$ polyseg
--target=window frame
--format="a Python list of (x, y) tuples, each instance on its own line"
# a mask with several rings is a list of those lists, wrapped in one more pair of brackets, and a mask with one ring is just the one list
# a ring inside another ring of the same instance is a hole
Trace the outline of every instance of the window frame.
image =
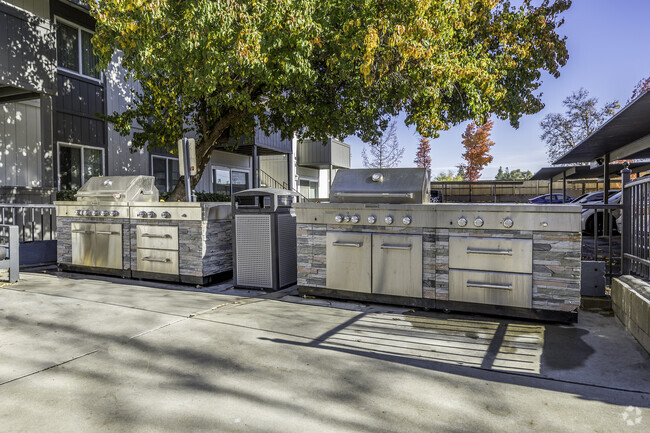
[(165, 160), (165, 176), (166, 188), (164, 192), (170, 192), (170, 179), (169, 160), (174, 160), (179, 162), (179, 177), (180, 175), (180, 162), (178, 157), (174, 157), (161, 155), (155, 155), (151, 154), (150, 157), (150, 174), (155, 177), (154, 172), (154, 166), (153, 162), (154, 158), (159, 158)]
[(232, 196), (233, 192), (232, 173), (235, 172), (243, 173), (247, 174), (247, 184), (245, 189), (251, 189), (252, 175), (252, 171), (242, 168), (234, 168), (216, 165), (211, 165), (210, 168), (211, 177), (210, 188), (212, 193), (215, 193), (214, 189), (215, 179), (216, 181), (215, 171), (218, 170), (228, 171), (229, 175), (229, 195)]
[(101, 172), (100, 176), (104, 176), (106, 171), (105, 170), (105, 149), (101, 147), (80, 144), (74, 143), (57, 141), (57, 190), (61, 192), (61, 165), (60, 150), (62, 146), (65, 147), (77, 148), (81, 149), (80, 159), (81, 165), (80, 169), (81, 177), (81, 183), (80, 188), (86, 182), (85, 175), (84, 149), (99, 150), (101, 151)]
[[(96, 78), (83, 73), (82, 46), (82, 39), (81, 32), (84, 31), (93, 35), (96, 33), (92, 30), (88, 29), (65, 19), (55, 16), (54, 19), (55, 27), (60, 22), (63, 24), (77, 29), (77, 49), (79, 66), (77, 71), (72, 70), (58, 65), (58, 39), (55, 34), (55, 40), (56, 46), (55, 50), (56, 58), (56, 68), (66, 72), (86, 79), (95, 81), (99, 83), (103, 83), (103, 71), (99, 71), (99, 77)], [(56, 34), (56, 27), (55, 32)]]

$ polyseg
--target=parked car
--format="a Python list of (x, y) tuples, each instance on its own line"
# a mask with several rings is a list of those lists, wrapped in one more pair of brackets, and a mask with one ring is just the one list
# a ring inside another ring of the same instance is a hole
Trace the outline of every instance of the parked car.
[[(546, 194), (535, 197), (528, 200), (528, 203), (543, 204), (547, 204), (552, 203), (556, 204), (559, 203), (563, 203), (562, 194), (557, 194)], [(566, 194), (565, 199), (565, 203), (569, 203), (574, 199)]]
[[(603, 198), (604, 194), (603, 191), (595, 191), (597, 192), (586, 193), (573, 200), (571, 203), (576, 204), (594, 202), (603, 202)], [(619, 190), (610, 190), (608, 197), (611, 197), (621, 191)]]
[(442, 203), (443, 201), (443, 192), (440, 190), (436, 190), (434, 189), (430, 191), (430, 202), (435, 203)]
[[(582, 209), (582, 231), (589, 234), (594, 234), (594, 229), (596, 210), (594, 209)], [(622, 194), (620, 191), (608, 197), (608, 204), (619, 204), (622, 198)], [(603, 234), (603, 210), (598, 210), (597, 213), (598, 222), (597, 229), (599, 234)], [(621, 213), (619, 209), (611, 211), (611, 214), (615, 221), (618, 219)], [(588, 202), (592, 204), (604, 203), (602, 200), (598, 202)], [(617, 231), (617, 224), (613, 226), (614, 231)]]

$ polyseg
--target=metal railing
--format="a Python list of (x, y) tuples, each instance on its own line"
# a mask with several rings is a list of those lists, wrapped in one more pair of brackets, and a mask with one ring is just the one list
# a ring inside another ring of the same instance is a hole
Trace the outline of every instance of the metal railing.
[(14, 225), (18, 226), (18, 233), (20, 242), (26, 242), (50, 240), (56, 240), (56, 213), (55, 206), (50, 204), (0, 204), (0, 224), (5, 225)]
[[(586, 221), (586, 230), (583, 235), (582, 256), (583, 260), (604, 261), (607, 267), (605, 275), (610, 282), (613, 277), (621, 276), (621, 264), (623, 259), (623, 255), (620, 238), (616, 224), (616, 220), (620, 214), (623, 205), (619, 203), (606, 204), (602, 203), (588, 203), (582, 205), (583, 212), (583, 217)], [(586, 217), (584, 214), (588, 209), (593, 209), (593, 214)]]
[(650, 279), (650, 176), (630, 181), (630, 169), (622, 169), (623, 191), (622, 230), (623, 274), (635, 275), (643, 279)]
[(263, 170), (259, 168), (259, 177), (261, 185), (266, 185), (266, 187), (277, 188), (281, 189), (290, 190), (296, 193), (300, 198), (302, 202), (307, 201), (307, 197), (306, 197), (298, 191), (291, 187), (287, 182), (283, 182), (279, 181), (271, 176)]

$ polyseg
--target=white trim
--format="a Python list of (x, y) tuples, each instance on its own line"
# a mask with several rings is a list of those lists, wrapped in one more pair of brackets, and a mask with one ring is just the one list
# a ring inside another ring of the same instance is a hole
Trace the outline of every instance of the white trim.
[(84, 31), (93, 35), (95, 32), (65, 19), (55, 16), (54, 19), (55, 26), (59, 21), (66, 25), (77, 29), (77, 33), (78, 41), (77, 45), (78, 57), (78, 70), (76, 71), (64, 67), (58, 66), (58, 36), (56, 26), (55, 29), (55, 47), (56, 67), (68, 73), (94, 81), (98, 81), (99, 85), (103, 83), (103, 72), (99, 70), (99, 77), (97, 78), (82, 73), (83, 68), (82, 51), (82, 43), (81, 32)]
[(81, 183), (80, 187), (85, 183), (86, 179), (84, 179), (85, 175), (84, 170), (84, 149), (100, 150), (102, 152), (101, 161), (101, 176), (105, 175), (106, 171), (105, 162), (105, 149), (101, 147), (80, 144), (67, 142), (57, 141), (57, 190), (60, 192), (61, 188), (60, 151), (61, 146), (81, 149), (81, 157), (80, 178)]

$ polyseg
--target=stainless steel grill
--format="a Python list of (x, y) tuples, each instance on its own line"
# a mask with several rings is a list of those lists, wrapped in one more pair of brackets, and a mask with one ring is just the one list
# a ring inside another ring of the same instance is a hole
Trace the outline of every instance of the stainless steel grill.
[(152, 176), (110, 176), (108, 177), (94, 177), (88, 180), (79, 190), (76, 195), (77, 201), (89, 203), (105, 203), (150, 202), (157, 202), (159, 199), (159, 193), (155, 185), (155, 178)]

